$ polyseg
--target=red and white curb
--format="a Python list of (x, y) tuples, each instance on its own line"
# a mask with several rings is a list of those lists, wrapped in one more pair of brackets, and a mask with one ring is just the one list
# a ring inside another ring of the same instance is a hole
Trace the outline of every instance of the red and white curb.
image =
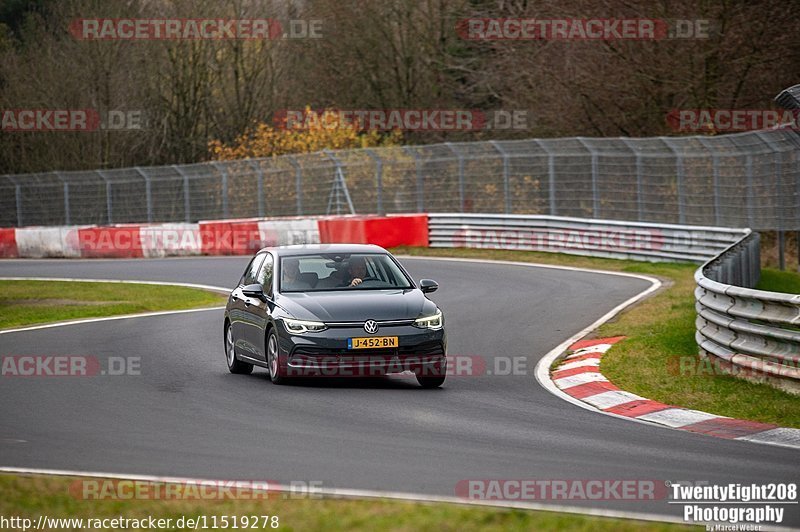
[(570, 346), (571, 354), (565, 357), (556, 369), (552, 371), (550, 377), (557, 388), (568, 395), (604, 413), (651, 423), (671, 428), (727, 439), (741, 440), (790, 448), (800, 449), (800, 429), (782, 427), (772, 424), (736, 419), (670, 405), (648, 399), (620, 389), (608, 380), (600, 370), (601, 357), (614, 345), (625, 337), (619, 337), (578, 341)]

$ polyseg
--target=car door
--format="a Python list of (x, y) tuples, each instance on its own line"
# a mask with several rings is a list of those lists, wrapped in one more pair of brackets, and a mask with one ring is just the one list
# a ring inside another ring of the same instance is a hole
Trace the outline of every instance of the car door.
[(242, 293), (242, 287), (255, 283), (260, 268), (266, 254), (264, 253), (258, 253), (250, 262), (246, 268), (237, 286), (232, 292), (230, 296), (230, 305), (229, 318), (231, 322), (234, 343), (237, 351), (248, 356), (253, 356), (252, 350), (246, 337), (247, 332), (249, 328), (247, 324), (251, 319), (249, 310), (250, 302)]
[(266, 252), (264, 260), (259, 269), (254, 282), (262, 285), (267, 300), (252, 298), (245, 300), (245, 309), (249, 317), (244, 332), (244, 336), (249, 348), (257, 359), (266, 361), (265, 348), (265, 334), (266, 326), (273, 308), (273, 294), (272, 290), (274, 271), (274, 258), (272, 254)]

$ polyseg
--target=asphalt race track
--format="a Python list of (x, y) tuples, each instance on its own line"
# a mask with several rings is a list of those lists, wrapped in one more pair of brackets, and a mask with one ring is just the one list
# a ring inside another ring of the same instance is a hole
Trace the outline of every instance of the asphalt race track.
[[(527, 357), (527, 375), (450, 376), (441, 390), (420, 390), (413, 378), (353, 379), (321, 379), (283, 386), (271, 385), (265, 370), (257, 368), (251, 376), (231, 375), (226, 369), (223, 350), (221, 310), (90, 323), (0, 335), (0, 355), (92, 355), (98, 357), (141, 357), (141, 375), (56, 378), (0, 378), (0, 466), (6, 466), (229, 479), (321, 481), (325, 486), (454, 496), (457, 481), (465, 479), (648, 479), (718, 483), (796, 482), (800, 476), (800, 456), (796, 450), (732, 441), (650, 426), (589, 412), (548, 393), (532, 375), (538, 358), (619, 304), (648, 287), (644, 280), (590, 273), (503, 265), (404, 259), (414, 278), (431, 277), (441, 284), (432, 297), (446, 313), (450, 355), (479, 355), (492, 367), (494, 357)], [(239, 278), (248, 257), (145, 260), (0, 260), (0, 277), (23, 276), (159, 280), (230, 286)], [(591, 507), (680, 516), (681, 507), (660, 501), (587, 501)], [(800, 526), (800, 509), (787, 505), (785, 525)]]

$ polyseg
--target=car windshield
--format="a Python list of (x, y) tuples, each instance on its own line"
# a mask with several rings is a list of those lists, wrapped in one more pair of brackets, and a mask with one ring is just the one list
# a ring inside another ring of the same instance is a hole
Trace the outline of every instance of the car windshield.
[(281, 257), (279, 292), (311, 292), (315, 291), (387, 289), (396, 288), (405, 289), (412, 288), (412, 283), (389, 255), (377, 253), (359, 254), (333, 254), (322, 253), (315, 254)]

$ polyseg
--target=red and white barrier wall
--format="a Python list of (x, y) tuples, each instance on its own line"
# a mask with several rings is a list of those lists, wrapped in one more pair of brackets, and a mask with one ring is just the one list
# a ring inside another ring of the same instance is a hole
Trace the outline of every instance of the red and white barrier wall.
[(75, 258), (147, 258), (189, 255), (248, 255), (263, 247), (281, 245), (323, 243), (373, 243), (387, 248), (401, 245), (428, 246), (428, 215), (399, 215), (390, 217), (365, 216), (217, 220), (194, 223), (128, 224), (109, 226), (79, 226), (0, 228), (0, 258), (37, 258), (52, 257)]

